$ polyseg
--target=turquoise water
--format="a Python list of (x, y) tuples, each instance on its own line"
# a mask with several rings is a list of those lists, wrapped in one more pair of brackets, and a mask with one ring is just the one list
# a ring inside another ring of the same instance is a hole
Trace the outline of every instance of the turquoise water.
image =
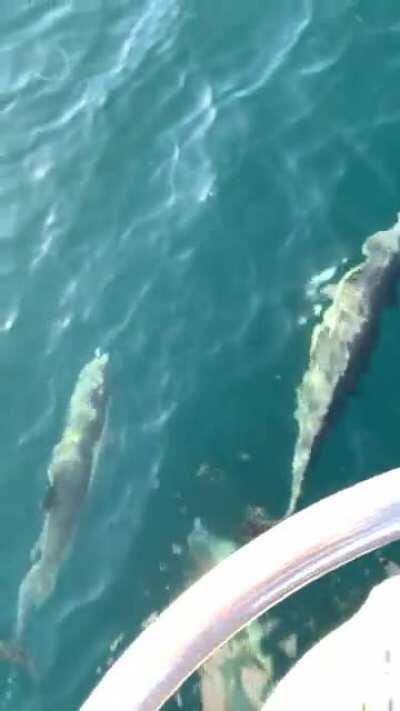
[[(318, 298), (311, 279), (328, 268), (343, 273), (343, 260), (356, 263), (364, 237), (393, 223), (400, 206), (400, 100), (398, 92), (400, 18), (397, 1), (312, 0), (189, 2), (174, 0), (84, 0), (3, 0), (0, 27), (0, 363), (2, 476), (0, 480), (1, 638), (12, 636), (18, 587), (29, 565), (29, 552), (39, 533), (47, 464), (58, 438), (77, 373), (98, 346), (110, 353), (111, 404), (104, 445), (91, 495), (83, 508), (79, 531), (52, 598), (31, 618), (26, 643), (38, 667), (39, 684), (32, 684), (20, 670), (11, 677), (6, 663), (0, 669), (0, 709), (75, 711), (105, 668), (113, 640), (124, 634), (116, 654), (135, 636), (150, 612), (161, 609), (187, 582), (190, 568), (186, 541), (196, 516), (218, 536), (237, 538), (246, 503), (261, 504), (275, 517), (283, 512), (288, 500), (294, 438), (295, 388), (304, 372)], [(342, 487), (399, 463), (397, 382), (400, 353), (398, 305), (384, 313), (377, 344), (359, 384), (324, 439), (306, 477), (302, 506)], [(278, 608), (282, 623), (298, 633), (300, 652), (355, 607), (384, 572), (376, 554), (326, 578)], [(184, 709), (199, 708), (196, 684), (189, 683), (181, 696)], [(218, 476), (195, 476), (206, 462)], [(277, 657), (278, 676), (289, 663)]]

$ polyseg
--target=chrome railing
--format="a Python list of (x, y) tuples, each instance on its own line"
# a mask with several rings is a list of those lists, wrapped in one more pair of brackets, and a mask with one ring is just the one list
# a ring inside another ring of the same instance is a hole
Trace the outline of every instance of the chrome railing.
[(101, 680), (82, 707), (82, 711), (155, 711), (175, 692), (190, 674), (194, 671), (221, 645), (249, 622), (307, 584), (342, 565), (400, 537), (400, 468), (372, 478), (326, 498), (284, 520), (234, 553), (201, 578), (182, 594), (147, 628), (132, 643)]

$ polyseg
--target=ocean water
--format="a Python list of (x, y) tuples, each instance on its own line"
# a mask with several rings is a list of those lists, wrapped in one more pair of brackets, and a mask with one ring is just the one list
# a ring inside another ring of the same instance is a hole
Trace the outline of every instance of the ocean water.
[[(400, 207), (400, 99), (398, 91), (400, 22), (398, 2), (365, 0), (283, 0), (279, 3), (201, 0), (114, 0), (3, 0), (0, 27), (0, 388), (2, 404), (0, 502), (0, 638), (9, 639), (14, 631), (18, 587), (29, 566), (29, 552), (41, 528), (47, 464), (62, 429), (70, 394), (79, 371), (98, 347), (110, 354), (111, 401), (106, 433), (93, 487), (83, 507), (79, 529), (51, 599), (32, 616), (25, 641), (38, 669), (38, 683), (3, 662), (0, 671), (0, 708), (15, 711), (76, 711), (111, 660), (136, 636), (148, 615), (163, 608), (189, 581), (191, 566), (187, 540), (196, 516), (213, 534), (238, 541), (246, 504), (262, 505), (271, 516), (281, 516), (288, 502), (295, 429), (295, 389), (305, 369), (311, 332), (321, 303), (317, 283), (357, 262), (365, 236), (392, 224)], [(301, 506), (399, 463), (399, 307), (396, 301), (383, 314), (376, 346), (357, 385), (326, 434), (306, 476)], [(325, 578), (275, 610), (284, 628), (297, 634), (300, 652), (355, 609), (384, 571), (377, 553)], [(200, 709), (195, 678), (167, 708)], [(271, 640), (278, 679), (291, 663), (279, 654)]]

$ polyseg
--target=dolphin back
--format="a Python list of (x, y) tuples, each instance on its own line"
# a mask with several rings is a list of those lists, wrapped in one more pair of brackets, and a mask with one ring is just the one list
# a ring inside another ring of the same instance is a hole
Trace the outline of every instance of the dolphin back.
[(297, 390), (297, 404), (295, 415), (298, 425), (298, 434), (293, 457), (291, 495), (286, 515), (290, 515), (294, 510), (301, 493), (304, 476), (316, 441), (320, 434), (335, 397), (339, 383), (348, 371), (363, 336), (372, 325), (382, 305), (381, 298), (391, 277), (398, 265), (400, 250), (400, 214), (399, 219), (390, 229), (372, 234), (365, 242), (362, 248), (364, 261), (347, 271), (334, 289), (331, 304), (324, 312), (321, 322), (316, 325), (312, 335), (308, 367)]
[(96, 352), (95, 357), (83, 367), (79, 375), (70, 400), (65, 426), (61, 439), (54, 448), (48, 470), (49, 487), (50, 495), (46, 495), (45, 517), (38, 541), (34, 549), (39, 558), (32, 566), (21, 583), (19, 591), (17, 618), (17, 638), (21, 639), (28, 617), (32, 609), (44, 603), (51, 594), (56, 584), (60, 567), (69, 550), (72, 539), (78, 524), (80, 511), (86, 495), (95, 464), (96, 452), (104, 426), (107, 401), (106, 380), (106, 367), (110, 356)]

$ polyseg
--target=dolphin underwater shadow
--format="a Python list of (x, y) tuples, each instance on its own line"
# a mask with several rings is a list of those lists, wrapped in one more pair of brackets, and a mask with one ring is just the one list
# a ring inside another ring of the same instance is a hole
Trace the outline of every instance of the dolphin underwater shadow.
[(312, 456), (315, 452), (327, 427), (344, 403), (344, 394), (356, 382), (361, 370), (365, 369), (378, 335), (379, 315), (392, 294), (395, 278), (399, 275), (400, 259), (400, 214), (393, 228), (375, 233), (366, 240), (362, 248), (364, 261), (347, 271), (337, 285), (325, 290), (333, 303), (324, 311), (322, 319), (315, 327), (312, 334), (308, 368), (297, 391), (297, 407), (294, 415), (299, 425), (292, 466), (292, 483), (291, 494), (286, 516), (294, 512), (301, 493), (304, 475)]
[(88, 490), (95, 469), (100, 440), (104, 428), (108, 396), (106, 378), (109, 356), (96, 351), (95, 357), (83, 367), (78, 377), (70, 402), (64, 430), (60, 440), (53, 450), (48, 470), (48, 488), (43, 504), (45, 515), (41, 533), (31, 553), (32, 565), (19, 587), (16, 629), (16, 640), (22, 639), (28, 617), (32, 609), (44, 603), (54, 590), (61, 566), (68, 553), (79, 522), (80, 511)]

